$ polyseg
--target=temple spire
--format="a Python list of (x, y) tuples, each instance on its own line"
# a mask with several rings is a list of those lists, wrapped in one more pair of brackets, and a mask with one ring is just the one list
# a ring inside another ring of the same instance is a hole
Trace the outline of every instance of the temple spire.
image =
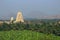
[(17, 13), (16, 22), (24, 22), (23, 16), (21, 11)]

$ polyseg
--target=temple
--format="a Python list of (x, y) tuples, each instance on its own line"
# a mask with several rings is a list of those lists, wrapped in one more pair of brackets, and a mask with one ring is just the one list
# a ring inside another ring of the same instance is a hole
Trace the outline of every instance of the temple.
[(16, 22), (24, 22), (24, 21), (23, 17), (22, 12), (18, 12), (17, 15), (15, 23)]

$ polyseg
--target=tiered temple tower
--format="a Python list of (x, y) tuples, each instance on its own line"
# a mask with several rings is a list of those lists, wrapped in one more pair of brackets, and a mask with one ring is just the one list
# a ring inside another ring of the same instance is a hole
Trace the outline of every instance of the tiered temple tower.
[(18, 12), (17, 15), (15, 23), (16, 22), (24, 22), (23, 15), (22, 17), (22, 12)]

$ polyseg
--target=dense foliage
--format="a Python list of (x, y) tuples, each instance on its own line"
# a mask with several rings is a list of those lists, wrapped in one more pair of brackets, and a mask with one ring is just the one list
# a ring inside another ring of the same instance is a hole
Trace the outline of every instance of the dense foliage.
[(22, 23), (12, 23), (10, 24), (4, 23), (1, 25), (0, 26), (0, 31), (4, 31), (15, 30), (29, 30), (36, 31), (41, 33), (50, 34), (54, 34), (60, 36), (60, 24), (57, 22), (48, 22), (40, 21), (42, 22), (34, 23), (36, 22), (32, 22), (28, 23), (30, 22)]
[(58, 36), (57, 36), (50, 34), (49, 35), (37, 32), (28, 30), (20, 30), (22, 31), (18, 30), (12, 30), (8, 31), (0, 31), (0, 40), (60, 40), (60, 37)]

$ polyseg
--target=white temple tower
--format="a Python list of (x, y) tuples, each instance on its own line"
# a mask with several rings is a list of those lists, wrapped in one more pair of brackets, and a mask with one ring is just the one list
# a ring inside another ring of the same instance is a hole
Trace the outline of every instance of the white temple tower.
[(13, 23), (14, 18), (12, 17), (11, 16), (10, 22)]
[(12, 16), (10, 21), (13, 21), (14, 19)]
[(16, 22), (24, 22), (23, 15), (22, 17), (22, 12), (18, 12), (17, 15), (15, 23)]

